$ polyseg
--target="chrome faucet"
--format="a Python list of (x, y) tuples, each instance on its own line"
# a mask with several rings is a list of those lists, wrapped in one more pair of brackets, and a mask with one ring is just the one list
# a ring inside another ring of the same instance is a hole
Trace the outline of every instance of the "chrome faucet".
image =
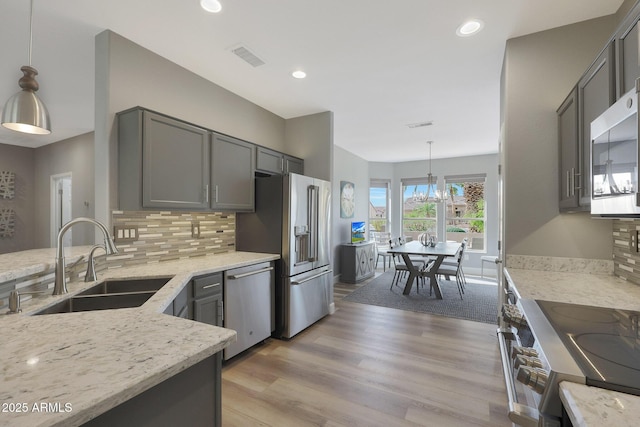
[(55, 279), (53, 295), (67, 294), (65, 263), (63, 240), (64, 235), (69, 228), (77, 223), (86, 222), (93, 224), (99, 228), (102, 232), (104, 237), (104, 247), (107, 255), (118, 253), (116, 246), (105, 225), (94, 219), (84, 217), (80, 217), (72, 220), (63, 225), (60, 230), (57, 237), (56, 261), (55, 272)]

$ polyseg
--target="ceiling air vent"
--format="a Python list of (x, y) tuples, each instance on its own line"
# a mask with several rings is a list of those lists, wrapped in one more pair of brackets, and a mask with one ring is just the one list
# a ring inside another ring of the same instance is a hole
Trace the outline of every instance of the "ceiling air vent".
[(233, 47), (229, 50), (233, 53), (246, 62), (252, 66), (257, 67), (265, 64), (265, 62), (258, 57), (246, 47), (241, 45)]
[(416, 128), (429, 126), (433, 125), (433, 121), (425, 121), (427, 122), (423, 122), (408, 124), (407, 126), (410, 128)]

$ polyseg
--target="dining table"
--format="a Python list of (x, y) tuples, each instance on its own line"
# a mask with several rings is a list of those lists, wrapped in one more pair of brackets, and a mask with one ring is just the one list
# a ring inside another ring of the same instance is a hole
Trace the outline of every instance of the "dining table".
[[(410, 241), (387, 250), (388, 253), (401, 256), (409, 272), (409, 276), (404, 287), (403, 294), (408, 295), (415, 280), (418, 276), (424, 275), (430, 278), (430, 286), (434, 291), (436, 299), (442, 299), (442, 293), (436, 275), (439, 268), (443, 261), (447, 257), (454, 257), (461, 248), (461, 242), (439, 242), (434, 246), (428, 246), (424, 245), (418, 241)], [(433, 259), (433, 263), (430, 263), (425, 271), (420, 271), (419, 266), (413, 263), (411, 257), (420, 256), (429, 257)]]

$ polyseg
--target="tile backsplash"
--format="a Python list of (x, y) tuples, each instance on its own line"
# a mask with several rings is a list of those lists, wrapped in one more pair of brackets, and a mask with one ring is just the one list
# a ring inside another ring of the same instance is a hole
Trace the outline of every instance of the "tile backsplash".
[[(630, 219), (617, 219), (613, 221), (613, 250), (614, 272), (615, 275), (636, 284), (640, 284), (640, 253), (638, 249), (637, 235), (640, 230), (640, 220)], [(632, 244), (632, 236), (635, 240), (635, 244)]]
[[(155, 262), (226, 252), (235, 251), (235, 212), (180, 212), (158, 211), (112, 211), (112, 223), (113, 229), (120, 227), (137, 227), (137, 240), (132, 241), (119, 242), (116, 235), (116, 244), (120, 253), (108, 258), (109, 267)], [(196, 223), (199, 228), (199, 237), (192, 237), (192, 226)]]
[[(136, 240), (118, 240), (115, 232), (116, 245), (120, 253), (106, 257), (103, 251), (98, 251), (95, 255), (97, 273), (106, 269), (117, 268), (133, 265), (188, 258), (235, 251), (235, 230), (236, 224), (234, 212), (181, 212), (159, 211), (112, 211), (112, 233), (119, 227), (137, 230)], [(8, 297), (11, 290), (18, 289), (24, 291), (48, 291), (53, 288), (54, 276), (54, 262), (50, 267), (35, 274), (13, 278), (0, 284), (0, 310), (6, 310), (8, 303)], [(69, 280), (83, 280), (86, 269), (87, 262), (86, 255), (76, 262), (67, 264), (67, 276)], [(192, 227), (195, 222), (198, 226), (199, 236), (192, 237)], [(30, 297), (26, 295), (24, 301)]]

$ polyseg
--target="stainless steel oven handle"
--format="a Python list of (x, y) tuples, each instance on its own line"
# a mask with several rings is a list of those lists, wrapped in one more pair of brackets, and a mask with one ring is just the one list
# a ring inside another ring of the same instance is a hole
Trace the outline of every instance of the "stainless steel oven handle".
[(322, 276), (333, 272), (333, 270), (328, 270), (324, 272), (323, 272), (300, 281), (292, 281), (291, 284), (293, 285), (297, 285), (302, 284)]
[(508, 399), (509, 410), (508, 415), (509, 419), (514, 423), (524, 427), (538, 427), (539, 415), (538, 409), (517, 403), (515, 386), (509, 362), (509, 357), (505, 335), (505, 331), (498, 329), (497, 333), (499, 342), (503, 371)]

